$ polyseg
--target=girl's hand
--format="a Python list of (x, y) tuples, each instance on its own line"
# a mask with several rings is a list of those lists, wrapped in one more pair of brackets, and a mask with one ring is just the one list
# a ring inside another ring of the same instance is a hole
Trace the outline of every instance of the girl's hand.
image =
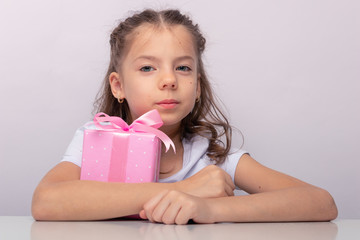
[(150, 220), (152, 222), (156, 222), (168, 224), (187, 224), (190, 219), (198, 223), (214, 223), (212, 215), (212, 210), (209, 203), (208, 204), (209, 199), (204, 199), (197, 197), (181, 192), (173, 190), (166, 190), (151, 198), (148, 202), (144, 204), (143, 210), (140, 211), (140, 216), (141, 218)]
[(220, 197), (233, 196), (234, 192), (235, 186), (231, 178), (231, 176), (222, 169), (214, 165), (209, 165), (194, 175), (184, 180), (177, 182), (178, 190), (197, 197), (206, 198)]

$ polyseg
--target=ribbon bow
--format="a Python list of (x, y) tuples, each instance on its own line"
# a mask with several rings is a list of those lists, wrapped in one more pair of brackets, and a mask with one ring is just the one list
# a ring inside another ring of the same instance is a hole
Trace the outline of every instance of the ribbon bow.
[[(138, 118), (129, 126), (121, 117), (110, 116), (106, 114), (101, 112), (96, 114), (93, 121), (95, 125), (101, 129), (108, 130), (117, 130), (123, 132), (142, 132), (155, 134), (164, 144), (166, 148), (166, 152), (168, 151), (171, 145), (175, 153), (175, 148), (174, 144), (170, 138), (166, 134), (156, 128), (163, 126), (163, 122), (157, 110), (151, 110)], [(109, 122), (111, 125), (105, 125), (99, 124), (102, 122)], [(99, 117), (103, 115), (105, 117)]]

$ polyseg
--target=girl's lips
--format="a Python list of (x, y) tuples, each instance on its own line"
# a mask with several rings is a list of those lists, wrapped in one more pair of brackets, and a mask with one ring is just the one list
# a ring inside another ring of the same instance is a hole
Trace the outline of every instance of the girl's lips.
[(155, 103), (158, 105), (166, 109), (172, 109), (176, 107), (179, 103), (177, 100), (171, 99), (166, 99), (164, 100), (163, 100), (159, 102)]

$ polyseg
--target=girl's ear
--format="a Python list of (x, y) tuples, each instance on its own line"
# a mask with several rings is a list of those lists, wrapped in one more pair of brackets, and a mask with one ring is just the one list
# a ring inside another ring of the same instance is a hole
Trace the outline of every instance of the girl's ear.
[(122, 79), (118, 73), (116, 72), (112, 72), (109, 76), (109, 81), (112, 93), (115, 98), (119, 99), (123, 99), (125, 98), (125, 94), (123, 90), (123, 83)]

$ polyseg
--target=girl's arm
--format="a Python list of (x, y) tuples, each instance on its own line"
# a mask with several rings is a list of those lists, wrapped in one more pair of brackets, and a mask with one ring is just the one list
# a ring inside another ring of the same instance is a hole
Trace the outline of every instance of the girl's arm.
[(282, 221), (327, 221), (335, 219), (338, 213), (336, 205), (331, 195), (326, 191), (279, 172), (272, 170), (261, 165), (248, 155), (244, 155), (240, 160), (236, 169), (235, 180), (236, 185), (250, 194), (246, 196), (239, 196), (228, 198), (218, 198), (214, 206), (214, 211), (215, 221), (239, 221), (243, 222)]
[(74, 164), (69, 162), (61, 162), (50, 171), (40, 182), (33, 195), (32, 210), (33, 217), (37, 220), (91, 220), (115, 218), (139, 213), (144, 203), (152, 197), (165, 189), (177, 190), (201, 197), (216, 197), (232, 195), (234, 187), (231, 181), (231, 177), (219, 168), (207, 168), (190, 178), (176, 183), (114, 183), (90, 181), (80, 181), (80, 168)]
[(140, 216), (156, 222), (184, 224), (190, 219), (201, 223), (224, 222), (262, 222), (285, 221), (327, 221), (337, 218), (337, 209), (333, 199), (330, 194), (326, 191), (308, 184), (289, 176), (275, 171), (265, 167), (258, 163), (248, 155), (243, 155), (239, 161), (236, 169), (235, 178), (236, 185), (250, 194), (245, 196), (238, 196), (215, 198), (200, 198), (175, 191), (165, 191), (154, 197), (144, 205), (144, 210), (141, 211)]

